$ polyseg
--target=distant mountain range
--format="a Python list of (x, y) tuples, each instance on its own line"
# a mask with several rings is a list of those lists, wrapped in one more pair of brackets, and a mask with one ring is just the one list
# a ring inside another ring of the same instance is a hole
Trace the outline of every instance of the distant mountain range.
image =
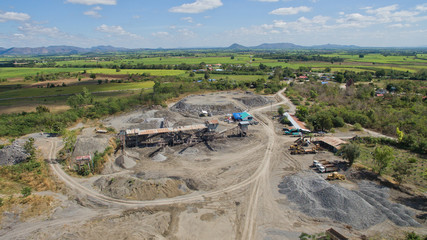
[[(0, 56), (9, 56), (32, 55), (65, 55), (76, 54), (99, 53), (129, 52), (134, 52), (146, 50), (173, 50), (173, 48), (169, 49), (158, 48), (158, 49), (147, 49), (138, 48), (140, 49), (121, 48), (110, 46), (99, 46), (88, 48), (83, 48), (71, 46), (51, 46), (47, 47), (30, 48), (28, 47), (17, 48), (19, 47), (8, 48), (8, 49), (0, 47)], [(366, 48), (353, 45), (338, 45), (332, 44), (308, 46), (303, 46), (290, 43), (266, 43), (256, 46), (250, 46), (248, 47), (235, 43), (230, 46), (223, 48), (187, 48), (188, 49), (200, 49), (233, 50), (284, 50), (307, 49), (343, 50), (344, 49), (363, 49)], [(182, 50), (186, 48), (177, 48)]]

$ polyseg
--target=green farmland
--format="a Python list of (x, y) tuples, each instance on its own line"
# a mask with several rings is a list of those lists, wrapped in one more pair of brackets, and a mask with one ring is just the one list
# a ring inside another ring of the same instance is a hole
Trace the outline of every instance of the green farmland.
[(10, 68), (0, 68), (0, 78), (23, 78), (29, 76), (36, 76), (34, 75), (39, 74), (66, 73), (75, 73), (83, 71), (85, 69), (77, 68), (21, 68), (14, 67)]
[(25, 98), (49, 96), (70, 95), (78, 93), (82, 91), (85, 86), (90, 92), (97, 92), (120, 91), (147, 88), (153, 88), (154, 82), (150, 81), (147, 82), (120, 83), (112, 83), (96, 85), (79, 85), (63, 87), (47, 88), (25, 88), (13, 90), (8, 91), (0, 93), (0, 99), (19, 98)]
[(114, 69), (110, 69), (99, 68), (95, 69), (91, 69), (86, 71), (89, 73), (103, 74), (112, 75), (135, 74), (148, 74), (154, 76), (177, 76), (182, 75), (186, 73), (186, 71), (182, 70), (167, 70), (147, 69), (123, 69), (118, 72)]

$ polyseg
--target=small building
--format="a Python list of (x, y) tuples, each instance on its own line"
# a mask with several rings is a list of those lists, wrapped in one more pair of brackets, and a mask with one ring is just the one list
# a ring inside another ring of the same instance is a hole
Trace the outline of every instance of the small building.
[(90, 165), (92, 161), (91, 155), (89, 154), (90, 155), (80, 156), (76, 157), (76, 165), (77, 165), (79, 169), (84, 165), (88, 165), (88, 166), (90, 170)]
[(299, 121), (299, 119), (292, 115), (287, 112), (283, 115), (286, 116), (289, 121), (292, 125), (294, 129), (298, 129), (303, 131), (304, 132), (310, 132), (310, 130), (308, 130), (303, 122)]
[(318, 137), (316, 138), (312, 141), (321, 145), (319, 146), (321, 146), (333, 152), (336, 152), (341, 149), (342, 145), (347, 144), (347, 142), (340, 139), (336, 137)]
[(253, 120), (253, 116), (250, 114), (246, 112), (242, 112), (244, 113), (241, 113), (241, 117), (242, 121), (251, 121)]
[(233, 119), (236, 121), (251, 121), (253, 120), (253, 116), (250, 114), (246, 112), (241, 112), (243, 113), (233, 113)]

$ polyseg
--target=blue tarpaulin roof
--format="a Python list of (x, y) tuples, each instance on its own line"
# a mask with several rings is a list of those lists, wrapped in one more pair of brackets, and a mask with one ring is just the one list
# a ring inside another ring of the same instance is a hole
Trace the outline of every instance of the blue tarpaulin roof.
[(236, 120), (241, 120), (242, 118), (240, 113), (233, 113), (233, 118)]

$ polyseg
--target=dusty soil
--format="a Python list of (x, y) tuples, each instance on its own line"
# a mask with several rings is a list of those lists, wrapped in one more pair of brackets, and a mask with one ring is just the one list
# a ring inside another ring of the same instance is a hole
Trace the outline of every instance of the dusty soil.
[[(288, 147), (297, 139), (282, 135), (279, 125), (266, 116), (265, 112), (290, 102), (280, 94), (268, 99), (279, 102), (268, 103), (256, 96), (251, 101), (251, 95), (241, 92), (226, 93), (191, 96), (185, 97), (185, 111), (161, 109), (139, 109), (132, 112), (103, 119), (102, 124), (119, 130), (131, 128), (158, 128), (166, 118), (170, 127), (203, 123), (207, 119), (196, 116), (200, 106), (218, 107), (218, 117), (238, 109), (249, 110), (261, 124), (249, 126), (249, 136), (244, 138), (230, 137), (189, 146), (177, 146), (162, 148), (127, 148), (111, 156), (103, 175), (86, 178), (74, 178), (65, 174), (57, 164), (51, 164), (52, 172), (68, 186), (66, 195), (55, 196), (61, 204), (48, 220), (38, 220), (23, 222), (15, 222), (7, 229), (0, 229), (0, 238), (9, 239), (275, 239), (297, 239), (301, 232), (312, 234), (323, 232), (332, 227), (351, 239), (359, 239), (363, 234), (369, 237), (393, 239), (404, 236), (406, 231), (414, 231), (421, 234), (427, 234), (425, 218), (426, 205), (422, 198), (396, 193), (394, 189), (382, 188), (378, 194), (384, 197), (384, 204), (392, 208), (397, 203), (402, 204), (401, 210), (419, 223), (419, 227), (397, 225), (386, 217), (363, 229), (357, 229), (342, 221), (304, 211), (298, 208), (287, 195), (279, 191), (297, 174), (303, 172), (325, 184), (326, 188), (335, 189), (342, 193), (370, 189), (358, 183), (367, 179), (350, 178), (345, 181), (324, 182), (325, 174), (317, 173), (311, 166), (313, 160), (324, 159), (339, 163), (341, 173), (348, 171), (342, 159), (326, 151), (313, 155), (289, 155)], [(114, 134), (98, 136), (93, 131), (94, 125), (80, 124), (85, 128), (79, 139), (94, 139), (93, 143), (79, 144), (77, 152), (94, 151), (99, 139), (107, 139)], [(40, 139), (36, 141), (49, 160), (61, 146), (60, 139)], [(125, 168), (118, 165), (115, 160), (124, 154), (131, 165)], [(231, 128), (236, 125), (221, 122), (218, 131)], [(317, 198), (312, 198), (313, 204), (322, 204)], [(294, 110), (295, 106), (290, 105), (290, 109)], [(389, 196), (382, 194), (383, 189)]]

